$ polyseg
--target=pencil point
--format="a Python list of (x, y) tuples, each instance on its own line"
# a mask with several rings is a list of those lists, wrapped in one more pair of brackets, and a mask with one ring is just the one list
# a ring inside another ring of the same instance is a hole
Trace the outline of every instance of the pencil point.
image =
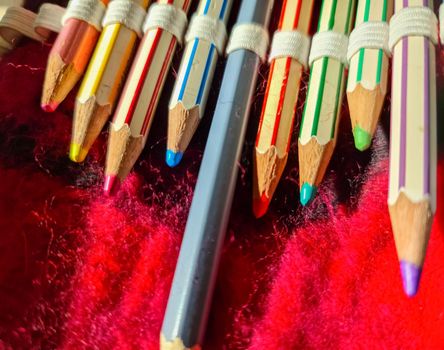
[(115, 195), (118, 191), (120, 187), (121, 184), (119, 179), (117, 176), (113, 175), (107, 175), (105, 178), (104, 189), (104, 193), (110, 196), (111, 196)]
[(270, 203), (270, 198), (269, 198), (264, 194), (259, 198), (257, 198), (253, 199), (253, 213), (256, 218), (259, 218), (266, 214), (267, 211)]
[(370, 147), (372, 139), (372, 136), (367, 132), (358, 126), (356, 126), (353, 130), (354, 139), (355, 145), (356, 148), (361, 151), (364, 151)]
[(75, 162), (79, 163), (84, 161), (86, 157), (88, 152), (78, 144), (74, 143), (71, 143), (70, 148), (69, 156), (72, 161)]
[(407, 296), (411, 297), (415, 296), (418, 290), (421, 273), (421, 268), (412, 263), (405, 261), (401, 260), (400, 265), (401, 272), (404, 290)]
[(53, 102), (46, 103), (42, 103), (41, 106), (42, 110), (46, 112), (54, 112), (57, 108), (59, 104), (58, 103), (53, 101)]
[(181, 152), (176, 152), (169, 150), (167, 150), (166, 155), (166, 162), (168, 166), (173, 167), (177, 166), (180, 162), (183, 156), (183, 153)]
[(300, 192), (300, 201), (303, 206), (305, 206), (309, 204), (313, 199), (315, 195), (317, 190), (316, 186), (310, 185), (309, 183), (305, 182), (302, 186)]

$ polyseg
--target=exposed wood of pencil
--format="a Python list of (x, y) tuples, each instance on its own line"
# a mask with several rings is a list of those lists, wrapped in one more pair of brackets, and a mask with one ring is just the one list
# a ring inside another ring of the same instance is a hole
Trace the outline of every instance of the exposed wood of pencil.
[(54, 54), (49, 56), (46, 70), (41, 103), (44, 105), (49, 105), (55, 102), (58, 104), (65, 99), (68, 94), (81, 77), (82, 73), (76, 70), (73, 62), (65, 62), (59, 54)]
[(335, 138), (324, 145), (320, 145), (317, 141), (316, 137), (312, 137), (308, 143), (304, 145), (299, 141), (298, 144), (299, 167), (300, 177), (300, 188), (305, 183), (318, 187), (323, 178), (333, 153), (335, 146)]
[(80, 145), (83, 150), (89, 150), (103, 128), (111, 113), (111, 105), (107, 104), (103, 105), (99, 104), (95, 95), (93, 95), (84, 103), (77, 101), (75, 105), (72, 138), (71, 142)]
[(277, 148), (273, 145), (264, 153), (262, 153), (255, 147), (254, 157), (253, 186), (253, 200), (260, 198), (264, 193), (267, 198), (271, 198), (275, 191), (281, 177), (287, 161), (288, 153), (284, 153), (283, 157), (279, 156)]
[(143, 149), (143, 135), (133, 136), (128, 125), (124, 124), (120, 129), (116, 130), (114, 124), (111, 124), (109, 136), (107, 157), (106, 162), (106, 168), (105, 173), (108, 175), (113, 175), (118, 177), (121, 182), (126, 178)]
[(167, 147), (170, 150), (174, 152), (184, 152), (192, 138), (199, 124), (200, 119), (199, 112), (199, 106), (197, 105), (189, 109), (185, 108), (182, 102), (178, 102), (174, 108), (169, 111)]
[(412, 202), (402, 191), (393, 205), (389, 205), (389, 209), (390, 215), (396, 247), (398, 254), (399, 260), (405, 260), (418, 266), (422, 266), (427, 248), (433, 217), (430, 201), (426, 200), (416, 203)]
[(161, 332), (160, 341), (160, 349), (163, 350), (199, 350), (202, 348), (198, 345), (196, 345), (190, 348), (185, 346), (182, 340), (178, 338), (176, 338), (172, 341), (167, 341), (164, 335)]
[(371, 135), (373, 135), (376, 129), (377, 125), (383, 106), (385, 98), (385, 92), (383, 92), (379, 83), (374, 90), (368, 90), (360, 84), (357, 84), (355, 89), (351, 92), (347, 92), (347, 96), (352, 126), (353, 130), (357, 126), (359, 127)]

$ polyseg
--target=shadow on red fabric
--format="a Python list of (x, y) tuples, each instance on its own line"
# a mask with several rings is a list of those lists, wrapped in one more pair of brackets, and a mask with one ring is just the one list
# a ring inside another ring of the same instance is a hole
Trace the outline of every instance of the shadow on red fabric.
[[(137, 349), (158, 349), (159, 332), (184, 228), (211, 119), (211, 112), (207, 114), (180, 167), (172, 170), (164, 164), (167, 107), (170, 89), (165, 88), (145, 151), (117, 197), (108, 199), (101, 192), (107, 132), (103, 133), (84, 164), (71, 164), (67, 155), (71, 128), (74, 93), (51, 115), (40, 110), (39, 102), (46, 61), (50, 46), (31, 42), (25, 42), (0, 60), (0, 348), (11, 349)], [(386, 203), (388, 180), (388, 101), (373, 145), (369, 151), (360, 153), (354, 149), (347, 108), (344, 103), (338, 146), (318, 196), (310, 207), (302, 208), (298, 202), (297, 142), (294, 134), (287, 167), (268, 214), (258, 221), (251, 214), (252, 154), (263, 92), (261, 83), (254, 103), (240, 166), (240, 173), (205, 341), (204, 349), (444, 349), (444, 242), (443, 183), (444, 160), (441, 153), (438, 171), (438, 205), (418, 295), (411, 300), (404, 296)], [(444, 112), (444, 81), (440, 72), (438, 84), (439, 116)], [(217, 94), (214, 88), (207, 109), (213, 110)], [(166, 86), (171, 86), (175, 76), (171, 73)], [(440, 116), (440, 131), (442, 135), (443, 123)], [(217, 77), (224, 70), (220, 64)], [(302, 116), (299, 105), (297, 121)]]

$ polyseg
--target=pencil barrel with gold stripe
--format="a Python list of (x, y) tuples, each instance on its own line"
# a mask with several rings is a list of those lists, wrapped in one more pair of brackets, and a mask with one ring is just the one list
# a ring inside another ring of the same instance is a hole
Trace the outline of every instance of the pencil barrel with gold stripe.
[[(332, 58), (326, 55), (313, 61), (311, 65), (310, 77), (307, 96), (301, 124), (298, 146), (299, 154), (300, 189), (300, 200), (303, 205), (307, 205), (312, 200), (323, 177), (332, 155), (336, 142), (338, 125), (341, 108), (344, 87), (345, 59)], [(329, 33), (338, 41), (343, 41), (342, 45), (347, 45), (346, 38), (350, 31), (354, 12), (355, 0), (323, 0), (318, 27), (318, 32), (313, 39), (311, 51), (311, 57), (318, 45), (315, 41), (317, 34), (320, 39)], [(330, 46), (331, 38), (323, 41)]]
[(104, 27), (76, 98), (70, 150), (70, 157), (72, 161), (83, 162), (92, 145), (99, 135), (112, 112), (121, 91), (125, 77), (132, 60), (145, 15), (145, 11), (150, 0), (112, 0), (104, 17)]
[[(169, 105), (166, 163), (171, 167), (178, 165), (201, 120), (204, 116), (206, 103), (212, 84), (214, 72), (219, 56), (223, 54), (223, 46), (226, 36), (225, 26), (228, 19), (232, 4), (232, 0), (201, 0), (190, 24), (186, 38), (187, 42)], [(202, 33), (203, 28), (206, 32)]]
[(140, 44), (114, 115), (110, 129), (106, 162), (104, 192), (110, 194), (115, 193), (122, 182), (131, 170), (142, 151), (147, 139), (148, 134), (172, 59), (177, 43), (181, 39), (187, 24), (186, 12), (188, 12), (191, 0), (160, 0), (150, 6), (144, 26), (145, 33)]
[[(369, 148), (380, 116), (387, 91), (389, 58), (384, 49), (370, 48), (361, 48), (351, 57), (349, 67), (347, 89), (347, 96), (354, 139), (356, 149), (363, 151)], [(376, 25), (380, 24), (388, 33), (388, 27), (387, 23), (393, 11), (393, 0), (374, 1), (370, 0), (359, 0), (358, 2), (355, 26), (356, 33), (359, 35), (357, 30), (365, 28), (365, 25)]]
[[(262, 217), (268, 209), (269, 204), (275, 191), (287, 161), (294, 121), (296, 104), (298, 99), (300, 82), (305, 62), (301, 62), (297, 59), (290, 56), (279, 56), (271, 60), (270, 69), (256, 141), (254, 156), (253, 183), (253, 212), (256, 217)], [(274, 38), (274, 43), (279, 39), (279, 35), (287, 35), (296, 31), (304, 35), (308, 35), (311, 23), (314, 0), (298, 0), (294, 1), (286, 0), (282, 2), (282, 9), (277, 31)]]
[[(391, 110), (390, 165), (388, 204), (394, 237), (399, 260), (404, 289), (407, 296), (414, 296), (417, 292), (421, 273), (436, 205), (437, 137), (435, 45), (437, 41), (437, 20), (433, 12), (433, 0), (395, 0), (395, 14), (391, 21), (391, 38), (393, 49), (393, 63)], [(398, 40), (392, 36), (392, 30), (399, 26), (406, 28), (405, 23), (417, 33), (418, 24), (424, 24), (423, 28), (430, 26), (430, 36), (414, 34), (403, 36)], [(423, 14), (422, 20), (416, 16)]]

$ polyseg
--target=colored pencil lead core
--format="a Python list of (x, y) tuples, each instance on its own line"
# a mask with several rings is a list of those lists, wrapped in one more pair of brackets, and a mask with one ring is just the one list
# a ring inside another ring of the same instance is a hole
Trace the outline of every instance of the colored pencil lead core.
[(303, 206), (305, 206), (309, 204), (313, 199), (315, 195), (317, 190), (316, 186), (312, 185), (308, 184), (310, 183), (304, 182), (301, 188), (300, 195), (300, 201)]
[(105, 178), (104, 188), (103, 189), (105, 194), (112, 196), (116, 194), (119, 191), (121, 183), (118, 177), (114, 175), (107, 175)]
[(70, 147), (69, 156), (72, 161), (75, 162), (79, 163), (84, 161), (86, 157), (88, 152), (86, 149), (82, 148), (80, 144), (72, 143), (71, 143)]
[(253, 199), (253, 213), (256, 218), (259, 218), (265, 215), (268, 209), (270, 202), (270, 198), (267, 197), (265, 193), (259, 198), (257, 198)]
[(360, 126), (356, 126), (354, 127), (353, 131), (355, 146), (358, 150), (363, 151), (367, 150), (370, 147), (372, 139), (371, 135), (367, 132), (359, 127)]
[(411, 297), (415, 296), (418, 290), (419, 283), (421, 275), (421, 267), (416, 266), (416, 265), (406, 261), (401, 260), (400, 267), (402, 278), (404, 290), (407, 296)]
[(177, 166), (180, 162), (182, 160), (183, 154), (182, 152), (176, 152), (169, 150), (167, 150), (166, 155), (166, 162), (168, 166), (173, 167)]
[(42, 110), (46, 112), (54, 112), (57, 108), (59, 104), (59, 103), (56, 102), (54, 100), (53, 102), (43, 103), (41, 105)]

